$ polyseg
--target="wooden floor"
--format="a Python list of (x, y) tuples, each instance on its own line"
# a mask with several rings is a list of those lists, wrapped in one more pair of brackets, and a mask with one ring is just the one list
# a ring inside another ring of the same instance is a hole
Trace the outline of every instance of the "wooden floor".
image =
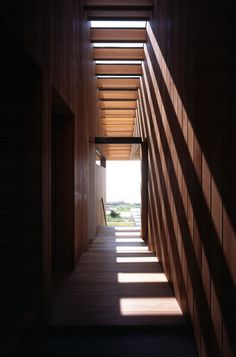
[(139, 326), (160, 326), (164, 325), (173, 326), (185, 325), (185, 320), (178, 304), (157, 260), (140, 237), (140, 232), (138, 228), (116, 227), (102, 227), (98, 233), (97, 237), (91, 245), (89, 251), (82, 256), (74, 272), (65, 274), (57, 274), (53, 294), (53, 302), (52, 325), (67, 326), (109, 326), (116, 325)]

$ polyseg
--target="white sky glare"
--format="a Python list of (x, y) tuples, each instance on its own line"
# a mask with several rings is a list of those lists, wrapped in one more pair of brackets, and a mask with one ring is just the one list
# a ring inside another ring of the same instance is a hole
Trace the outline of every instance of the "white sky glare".
[(106, 197), (107, 202), (116, 201), (123, 201), (129, 203), (140, 203), (141, 199), (140, 197), (141, 179), (141, 174), (140, 161), (130, 161), (107, 161), (106, 166), (106, 184), (107, 188)]
[(97, 20), (99, 21), (91, 21), (91, 28), (145, 28), (146, 26), (146, 21), (101, 21)]

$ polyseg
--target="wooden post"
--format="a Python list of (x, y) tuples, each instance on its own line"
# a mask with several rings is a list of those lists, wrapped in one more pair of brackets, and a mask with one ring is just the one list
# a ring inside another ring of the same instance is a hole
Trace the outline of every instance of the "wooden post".
[(146, 241), (148, 240), (148, 147), (147, 142), (143, 142), (141, 145), (141, 232), (143, 240)]

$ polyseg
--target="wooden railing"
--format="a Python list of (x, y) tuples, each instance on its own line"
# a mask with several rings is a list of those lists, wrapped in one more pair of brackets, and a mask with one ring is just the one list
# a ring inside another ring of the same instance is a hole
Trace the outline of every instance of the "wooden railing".
[(105, 224), (107, 226), (106, 212), (103, 198), (101, 198), (101, 200), (103, 212)]

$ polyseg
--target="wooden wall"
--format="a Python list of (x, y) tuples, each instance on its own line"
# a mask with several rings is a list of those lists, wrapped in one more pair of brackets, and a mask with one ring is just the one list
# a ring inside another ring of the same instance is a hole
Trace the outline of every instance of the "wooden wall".
[(0, 149), (1, 155), (0, 182), (0, 216), (0, 268), (1, 274), (0, 313), (0, 329), (1, 333), (0, 344), (0, 354), (5, 355), (5, 350), (1, 352), (1, 345), (7, 343), (10, 334), (14, 339), (13, 329), (20, 330), (20, 320), (26, 321), (40, 304), (40, 288), (42, 264), (41, 246), (42, 240), (42, 228), (41, 224), (42, 216), (41, 192), (42, 188), (41, 178), (42, 166), (42, 157), (41, 148), (42, 144), (41, 133), (42, 126), (41, 119), (42, 115), (41, 104), (42, 77), (39, 69), (16, 38), (4, 28), (1, 28), (0, 35), (2, 54), (0, 61), (0, 75), (1, 79), (0, 90), (1, 95), (0, 106)]
[(144, 49), (146, 57), (139, 94), (141, 103), (138, 109), (140, 128), (143, 138), (147, 138), (149, 149), (149, 244), (158, 256), (169, 279), (172, 283), (178, 300), (183, 311), (191, 319), (200, 356), (235, 356), (235, 323), (236, 319), (235, 296), (236, 271), (235, 266), (236, 241), (235, 230), (235, 213), (233, 209), (235, 202), (235, 144), (233, 126), (232, 85), (233, 81), (230, 77), (230, 42), (232, 38), (228, 25), (230, 10), (228, 1), (224, 4), (220, 1), (191, 2), (182, 0), (155, 1), (153, 15), (147, 27), (148, 42)]
[[(5, 292), (1, 305), (5, 320), (9, 320), (9, 330), (5, 328), (6, 335), (17, 329), (16, 320), (20, 323), (26, 311), (37, 305), (42, 308), (42, 315), (47, 321), (50, 317), (50, 298), (52, 262), (52, 198), (55, 182), (52, 175), (52, 138), (66, 143), (66, 131), (62, 131), (64, 136), (60, 138), (59, 120), (53, 123), (56, 111), (57, 117), (70, 115), (72, 121), (74, 162), (73, 175), (69, 189), (73, 189), (73, 207), (61, 207), (62, 211), (57, 214), (65, 216), (72, 214), (74, 219), (73, 239), (70, 245), (70, 268), (74, 267), (81, 254), (88, 248), (88, 200), (95, 202), (95, 193), (88, 195), (89, 157), (89, 137), (99, 136), (99, 131), (96, 88), (94, 68), (89, 40), (89, 27), (82, 1), (68, 0), (41, 0), (29, 1), (3, 0), (0, 5), (2, 55), (0, 60), (1, 80), (1, 140), (3, 147), (1, 153), (3, 157), (2, 194), (1, 204), (4, 220), (1, 236), (5, 237), (1, 250), (3, 266), (4, 283), (2, 287)], [(62, 193), (65, 182), (61, 176), (57, 184)], [(64, 157), (64, 163), (68, 161), (64, 153), (60, 152), (58, 143), (58, 157)], [(59, 100), (55, 101), (55, 92)], [(60, 166), (56, 175), (60, 175)]]

